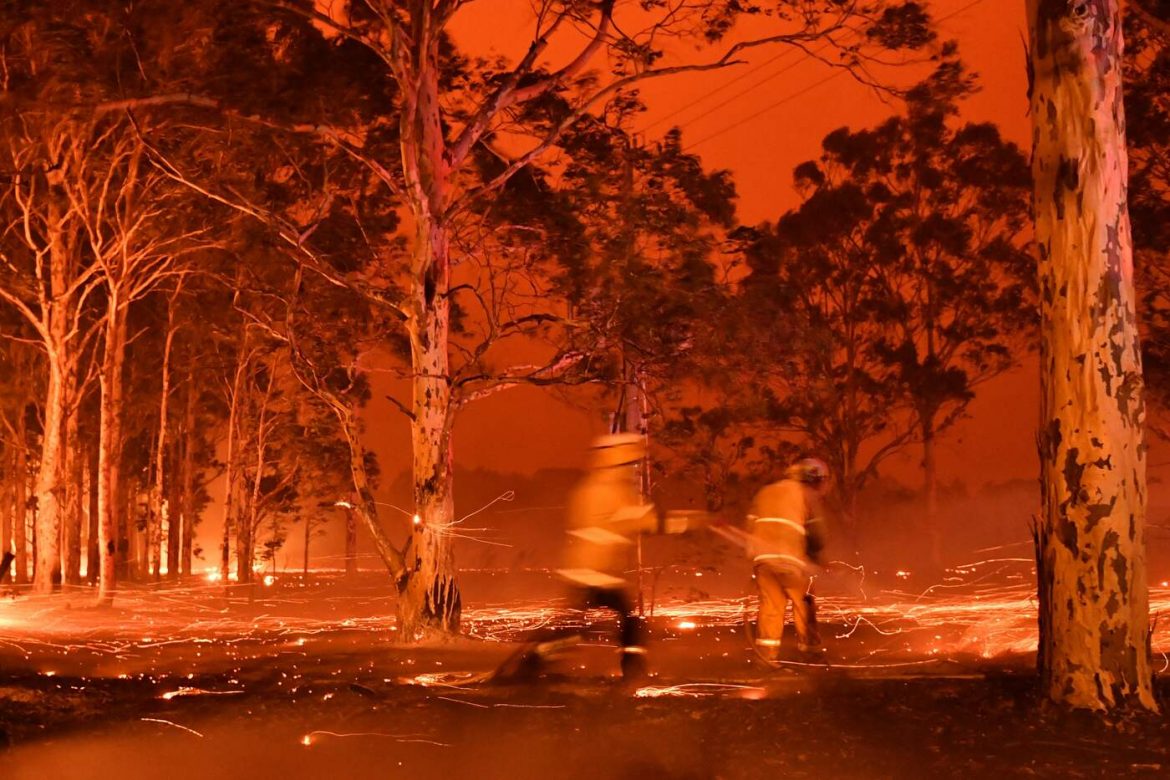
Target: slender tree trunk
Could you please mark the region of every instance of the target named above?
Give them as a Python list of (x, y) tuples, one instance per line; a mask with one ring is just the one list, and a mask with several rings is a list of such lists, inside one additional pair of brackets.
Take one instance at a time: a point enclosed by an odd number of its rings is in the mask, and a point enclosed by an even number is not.
[(309, 554), (311, 534), (311, 519), (308, 517), (304, 517), (304, 537), (303, 560), (303, 573), (302, 582), (308, 584), (309, 560)]
[(181, 547), (178, 569), (182, 575), (192, 575), (192, 562), (195, 519), (194, 515), (195, 499), (195, 454), (196, 401), (198, 396), (194, 375), (189, 375), (184, 420), (184, 434), (181, 497), (180, 502), (182, 518)]
[(115, 291), (111, 291), (107, 317), (103, 362), (100, 378), (101, 391), (97, 489), (98, 497), (98, 525), (100, 557), (99, 603), (108, 604), (112, 602), (116, 588), (119, 539), (119, 515), (125, 515), (120, 482), (123, 403), (123, 377), (127, 329), (125, 308), (121, 306)]
[(403, 556), (393, 544), (381, 524), (366, 467), (365, 452), (360, 440), (360, 430), (352, 410), (337, 398), (329, 398), (347, 441), (350, 458), (350, 470), (357, 500), (352, 512), (356, 512), (374, 541), (376, 550), (386, 566), (391, 576), (400, 584), (405, 576)]
[(938, 493), (936, 457), (935, 453), (936, 437), (933, 412), (923, 412), (921, 419), (921, 427), (923, 450), (923, 466), (925, 510), (925, 521), (930, 542), (930, 560), (935, 569), (941, 570), (943, 566), (943, 535), (938, 514)]
[[(4, 480), (0, 494), (0, 557), (5, 553), (13, 552), (13, 530), (19, 513), (16, 501), (16, 482), (24, 478), (16, 469), (16, 455), (15, 450), (21, 445), (17, 442), (3, 449), (2, 453), (4, 457), (3, 464)], [(10, 573), (0, 579), (0, 583), (15, 576)]]
[(231, 543), (235, 521), (233, 510), (238, 470), (239, 400), (243, 390), (243, 381), (250, 358), (245, 351), (247, 347), (246, 330), (245, 337), (240, 348), (229, 401), (229, 411), (225, 485), (224, 519), (221, 552), (221, 580), (226, 584), (229, 578)]
[[(15, 555), (13, 581), (18, 584), (26, 583), (28, 575), (28, 501), (30, 477), (27, 448), (18, 446), (15, 452), (15, 467), (16, 478), (14, 485), (13, 541), (15, 548)], [(27, 433), (23, 413), (17, 421), (18, 442), (23, 443), (27, 441)]]
[[(151, 509), (148, 515), (150, 522), (148, 530), (148, 542), (150, 550), (151, 565), (155, 580), (161, 579), (162, 559), (162, 543), (164, 516), (165, 490), (168, 482), (165, 478), (170, 386), (170, 368), (171, 354), (175, 332), (173, 325), (173, 298), (168, 307), (168, 322), (164, 345), (159, 410), (158, 428), (154, 458), (154, 484), (151, 494)], [(167, 534), (168, 540), (168, 548), (174, 544), (168, 522)]]
[[(63, 460), (64, 473), (66, 477), (64, 488), (65, 501), (62, 528), (62, 564), (64, 583), (78, 586), (81, 582), (80, 568), (81, 554), (82, 507), (81, 474), (83, 466), (79, 438), (79, 410), (76, 396), (71, 393), (74, 399), (69, 405), (65, 426), (65, 456)], [(76, 391), (76, 382), (72, 382), (74, 389)]]
[(268, 381), (256, 416), (255, 439), (256, 457), (250, 495), (247, 502), (247, 511), (239, 513), (237, 521), (237, 581), (243, 583), (252, 581), (256, 538), (260, 523), (259, 511), (262, 494), (262, 482), (267, 460), (268, 436), (271, 425), (268, 414), (272, 393), (274, 371), (270, 370), (268, 374)]
[(357, 559), (357, 527), (354, 509), (345, 509), (345, 526), (346, 530), (345, 543), (345, 574), (347, 578), (354, 578), (358, 572)]
[(1032, 86), (1034, 200), (1041, 297), (1041, 426), (1039, 438), (1043, 507), (1037, 530), (1040, 643), (1038, 661), (1043, 688), (1051, 699), (1074, 707), (1112, 709), (1128, 706), (1157, 710), (1151, 683), (1150, 632), (1143, 531), (1146, 509), (1145, 415), (1132, 274), (1132, 247), (1126, 198), (1127, 165), (1121, 83), (1122, 43), (1120, 0), (1074, 2), (1028, 0)]
[(44, 411), (44, 427), (41, 458), (35, 492), (36, 500), (36, 517), (35, 534), (36, 556), (33, 583), (33, 592), (48, 593), (52, 591), (56, 573), (59, 569), (62, 504), (62, 491), (60, 483), (63, 466), (63, 428), (66, 400), (64, 393), (64, 374), (59, 356), (49, 355), (49, 372)]
[(87, 549), (87, 579), (90, 584), (95, 584), (99, 581), (100, 565), (100, 546), (99, 514), (97, 500), (97, 452), (90, 444), (84, 452), (86, 473), (84, 483), (84, 500), (86, 504), (86, 515), (88, 528)]

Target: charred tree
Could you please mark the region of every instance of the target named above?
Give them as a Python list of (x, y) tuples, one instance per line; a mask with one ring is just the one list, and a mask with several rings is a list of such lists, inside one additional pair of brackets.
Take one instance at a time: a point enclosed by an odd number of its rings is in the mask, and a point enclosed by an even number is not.
[(1127, 204), (1127, 159), (1121, 73), (1122, 63), (1121, 0), (1029, 0), (1030, 60), (1034, 196), (1041, 304), (1041, 425), (1038, 439), (1041, 463), (1042, 511), (1036, 531), (1040, 605), (1038, 665), (1043, 689), (1051, 699), (1069, 706), (1101, 710), (1132, 707), (1157, 710), (1151, 683), (1149, 607), (1143, 531), (1146, 511), (1146, 451), (1143, 429), (1145, 413), (1133, 283), (1132, 244)]

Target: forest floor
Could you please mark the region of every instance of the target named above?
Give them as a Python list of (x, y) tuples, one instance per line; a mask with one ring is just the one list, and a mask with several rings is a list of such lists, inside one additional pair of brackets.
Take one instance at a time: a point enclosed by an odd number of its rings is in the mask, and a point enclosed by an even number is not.
[[(464, 611), (465, 638), (447, 642), (405, 647), (393, 631), (393, 598), (383, 583), (369, 578), (356, 585), (327, 580), (304, 588), (293, 577), (257, 588), (203, 584), (125, 591), (113, 609), (91, 609), (86, 591), (40, 598), (17, 594), (0, 601), (0, 778), (45, 778), (217, 778), (501, 777), (733, 778), (744, 777), (891, 778), (918, 777), (1170, 777), (1170, 717), (1154, 716), (1108, 721), (1043, 705), (1036, 694), (1032, 665), (1035, 608), (1021, 563), (973, 568), (927, 588), (893, 577), (886, 583), (822, 582), (821, 621), (829, 652), (824, 663), (810, 663), (790, 649), (778, 671), (759, 664), (745, 638), (746, 601), (738, 585), (679, 583), (665, 588), (650, 620), (652, 676), (635, 686), (621, 683), (605, 613), (574, 614), (558, 600), (507, 598), (485, 607), (493, 588), (466, 576), (464, 589), (485, 596)], [(545, 677), (529, 683), (480, 682), (532, 629), (574, 625), (587, 630), (587, 641)], [(1169, 666), (1170, 634), (1163, 622), (1153, 640), (1157, 667)], [(1168, 606), (1170, 591), (1158, 586), (1151, 592), (1155, 612)], [(1170, 707), (1170, 687), (1163, 677), (1158, 693)]]

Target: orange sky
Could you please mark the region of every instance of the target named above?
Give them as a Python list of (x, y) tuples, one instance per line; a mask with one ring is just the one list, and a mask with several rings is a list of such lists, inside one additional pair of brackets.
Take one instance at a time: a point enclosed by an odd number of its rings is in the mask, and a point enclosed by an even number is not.
[[(796, 52), (773, 48), (754, 51), (746, 64), (716, 72), (674, 76), (642, 87), (649, 110), (641, 125), (651, 138), (677, 123), (709, 167), (731, 169), (740, 194), (739, 214), (746, 224), (774, 218), (797, 202), (789, 176), (797, 164), (817, 155), (822, 136), (842, 125), (859, 127), (877, 123), (897, 108), (845, 74), (813, 87), (835, 71)], [(543, 466), (580, 467), (589, 437), (603, 430), (603, 414), (569, 408), (544, 391), (520, 388), (478, 403), (461, 414), (455, 434), (456, 462), (465, 467), (528, 472)], [(1023, 41), (1025, 30), (1023, 3), (1013, 0), (936, 0), (933, 7), (943, 37), (957, 39), (967, 64), (980, 75), (982, 91), (967, 101), (965, 112), (970, 119), (997, 121), (1008, 138), (1023, 145), (1029, 143)], [(959, 477), (975, 488), (983, 482), (1032, 477), (1037, 473), (1033, 434), (1039, 402), (1034, 363), (1028, 369), (986, 386), (971, 407), (972, 419), (959, 423), (940, 445), (940, 476), (945, 482)], [(453, 30), (460, 45), (479, 53), (496, 53), (513, 59), (526, 48), (532, 30), (525, 2), (497, 1), (469, 4)], [(368, 414), (369, 439), (379, 453), (388, 475), (408, 466), (409, 439), (404, 418), (377, 401)], [(890, 461), (889, 472), (908, 482), (916, 480), (918, 454), (911, 452)]]

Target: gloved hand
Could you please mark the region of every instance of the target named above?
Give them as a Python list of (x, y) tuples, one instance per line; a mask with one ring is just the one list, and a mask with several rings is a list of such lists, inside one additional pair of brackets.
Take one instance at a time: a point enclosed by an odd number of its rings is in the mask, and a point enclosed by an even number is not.
[(664, 513), (662, 523), (662, 532), (668, 534), (679, 534), (694, 530), (713, 524), (716, 518), (710, 513), (702, 510), (669, 510)]

